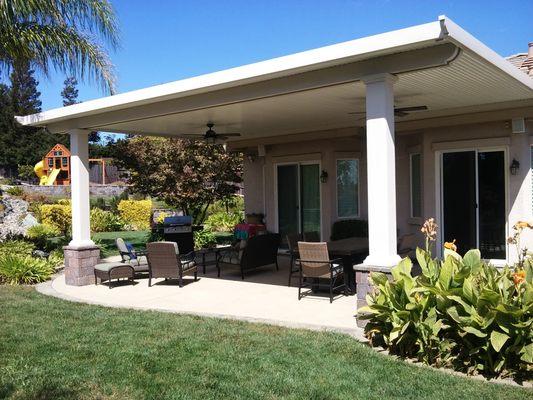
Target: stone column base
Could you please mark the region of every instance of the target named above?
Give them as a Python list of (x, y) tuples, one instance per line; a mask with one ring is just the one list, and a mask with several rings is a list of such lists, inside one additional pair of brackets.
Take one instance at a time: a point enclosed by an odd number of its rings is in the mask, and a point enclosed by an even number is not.
[[(366, 295), (373, 291), (373, 287), (369, 279), (371, 272), (381, 272), (387, 275), (392, 280), (392, 276), (389, 267), (379, 267), (362, 264), (354, 265), (354, 268), (356, 275), (357, 309), (359, 309), (367, 305), (366, 299)], [(362, 328), (366, 325), (367, 321), (357, 319), (357, 326)]]
[(100, 251), (99, 247), (95, 246), (76, 247), (70, 246), (63, 246), (65, 262), (65, 280), (67, 285), (80, 286), (88, 285), (94, 283), (94, 266), (98, 263), (100, 256)]

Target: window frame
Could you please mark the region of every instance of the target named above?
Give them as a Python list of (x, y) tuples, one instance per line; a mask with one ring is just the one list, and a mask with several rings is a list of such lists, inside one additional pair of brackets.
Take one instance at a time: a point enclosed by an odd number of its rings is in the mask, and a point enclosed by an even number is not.
[[(413, 152), (409, 154), (409, 192), (410, 218), (415, 219), (423, 217), (423, 200), (422, 177), (422, 152)], [(419, 183), (420, 215), (414, 215), (413, 189), (413, 156), (419, 156)]]
[[(360, 194), (361, 190), (360, 167), (360, 159), (357, 157), (341, 157), (339, 158), (335, 158), (335, 183), (334, 187), (335, 195), (335, 202), (336, 218), (339, 220), (355, 219), (359, 219), (361, 214), (361, 198)], [(355, 161), (357, 166), (357, 190), (356, 194), (357, 198), (357, 213), (353, 215), (345, 216), (339, 216), (339, 208), (338, 177), (338, 161)]]

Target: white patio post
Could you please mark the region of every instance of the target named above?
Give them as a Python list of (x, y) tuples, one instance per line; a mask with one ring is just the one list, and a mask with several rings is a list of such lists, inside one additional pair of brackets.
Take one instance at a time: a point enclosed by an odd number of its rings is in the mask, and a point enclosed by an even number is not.
[(90, 238), (90, 224), (89, 177), (88, 144), (88, 132), (83, 130), (76, 129), (70, 131), (71, 155), (70, 165), (71, 167), (71, 192), (72, 214), (72, 241), (68, 244), (72, 247), (94, 246), (94, 242)]
[(395, 157), (394, 98), (393, 85), (397, 78), (389, 74), (380, 74), (363, 79), (366, 86), (366, 123), (368, 194), (369, 248), (369, 255), (364, 261), (365, 265), (380, 267), (392, 267), (400, 261), (397, 251), (396, 191), (395, 178)]
[(94, 279), (94, 266), (98, 262), (99, 256), (99, 249), (90, 238), (90, 212), (89, 189), (88, 131), (73, 128), (70, 132), (71, 153), (70, 166), (72, 218), (72, 239), (68, 246), (64, 247), (65, 259), (65, 278), (67, 284), (79, 286), (92, 283)]

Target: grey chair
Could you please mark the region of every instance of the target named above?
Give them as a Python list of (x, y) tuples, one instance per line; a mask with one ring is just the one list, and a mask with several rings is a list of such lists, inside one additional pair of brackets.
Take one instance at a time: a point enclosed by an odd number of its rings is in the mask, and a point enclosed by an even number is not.
[[(298, 249), (300, 257), (297, 261), (300, 269), (299, 277), (298, 300), (322, 287), (328, 287), (330, 302), (332, 304), (334, 291), (342, 288), (346, 288), (343, 274), (342, 259), (330, 259), (328, 249), (326, 243), (298, 242)], [(321, 284), (319, 280), (328, 280), (328, 285)], [(307, 287), (312, 288), (303, 294), (302, 289)], [(341, 283), (337, 284), (340, 279)], [(306, 280), (305, 278), (312, 278)]]
[(120, 254), (122, 263), (128, 264), (133, 268), (135, 273), (143, 273), (148, 272), (148, 264), (146, 256), (143, 254), (139, 254), (133, 249), (129, 249), (125, 242), (122, 238), (118, 238), (114, 241)]
[(179, 255), (178, 247), (175, 242), (153, 242), (147, 244), (147, 256), (149, 268), (149, 287), (151, 287), (152, 278), (179, 279), (179, 287), (183, 287), (183, 276), (192, 273), (196, 282), (197, 278), (197, 266), (194, 258), (194, 253), (190, 253), (184, 256)]

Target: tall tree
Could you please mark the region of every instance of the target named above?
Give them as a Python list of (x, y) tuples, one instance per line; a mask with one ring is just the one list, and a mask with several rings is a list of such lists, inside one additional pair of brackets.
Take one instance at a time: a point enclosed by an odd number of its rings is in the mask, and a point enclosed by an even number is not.
[(108, 44), (113, 49), (118, 46), (118, 32), (115, 14), (109, 0), (0, 0), (0, 72), (6, 73), (22, 62), (29, 62), (42, 73), (47, 74), (52, 67), (68, 75), (95, 81), (107, 92), (114, 93), (114, 76), (113, 69), (102, 43)]
[(208, 206), (218, 200), (224, 200), (235, 193), (237, 188), (236, 183), (241, 183), (242, 163), (242, 155), (235, 153), (227, 153), (221, 145), (212, 145), (204, 142), (185, 139), (154, 138), (137, 136), (120, 141), (115, 144), (115, 160), (118, 165), (130, 171), (129, 181), (138, 192), (162, 199), (168, 204), (181, 210), (186, 214), (192, 216), (196, 224), (204, 222)]
[(69, 106), (78, 103), (78, 91), (77, 86), (78, 82), (75, 77), (68, 77), (64, 82), (64, 87), (61, 92), (61, 96), (63, 99), (63, 106)]
[[(78, 98), (78, 91), (77, 86), (78, 82), (76, 78), (72, 77), (68, 77), (64, 82), (64, 87), (62, 91), (61, 90), (61, 95), (63, 99), (63, 106), (68, 106), (73, 105), (79, 103)], [(90, 132), (88, 140), (92, 143), (98, 143), (100, 140), (100, 135), (98, 131)]]

